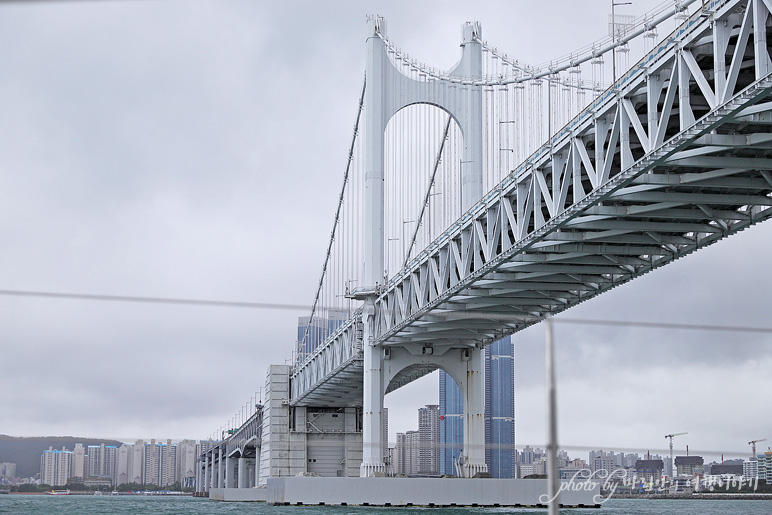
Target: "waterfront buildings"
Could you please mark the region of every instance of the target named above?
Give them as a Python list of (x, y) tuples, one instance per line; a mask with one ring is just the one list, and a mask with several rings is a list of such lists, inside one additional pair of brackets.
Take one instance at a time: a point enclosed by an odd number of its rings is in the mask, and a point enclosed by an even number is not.
[(98, 446), (94, 445), (88, 446), (86, 458), (88, 477), (99, 477), (103, 478), (108, 477), (116, 484), (116, 479), (115, 474), (117, 461), (118, 451), (117, 447), (113, 446), (107, 446), (103, 444)]
[(418, 430), (397, 434), (397, 440), (394, 452), (394, 461), (393, 470), (395, 474), (432, 476), (439, 473), (440, 452), (438, 448), (439, 442), (439, 405), (428, 405), (418, 409)]
[(704, 472), (703, 468), (704, 460), (702, 456), (675, 456), (676, 475), (681, 476), (687, 476), (702, 475)]
[(726, 475), (743, 476), (743, 462), (742, 458), (737, 460), (728, 460), (720, 464), (713, 464), (712, 463), (708, 471), (708, 466), (704, 466), (705, 472), (706, 474), (715, 475)]
[(41, 483), (60, 486), (72, 481), (80, 481), (85, 484), (100, 485), (108, 484), (114, 487), (129, 483), (163, 486), (171, 486), (178, 482), (182, 486), (192, 486), (195, 478), (196, 462), (199, 453), (208, 448), (209, 442), (198, 444), (192, 440), (184, 440), (174, 444), (170, 439), (163, 443), (153, 440), (149, 444), (140, 439), (133, 444), (125, 444), (120, 447), (105, 445), (94, 445), (84, 448), (81, 444), (77, 444), (72, 452), (65, 449), (45, 451), (41, 457)]
[(752, 456), (751, 459), (743, 462), (743, 477), (752, 479), (758, 477), (758, 464), (756, 460)]
[(86, 455), (86, 451), (82, 444), (78, 443), (75, 446), (72, 457), (72, 472), (71, 477), (76, 478), (84, 478), (87, 474), (86, 464), (85, 459)]
[[(517, 475), (515, 441), (514, 398), (514, 347), (509, 336), (487, 347), (485, 355), (485, 409), (486, 463), (492, 476), (499, 478), (513, 477)], [(450, 376), (441, 370), (439, 380), (440, 456), (439, 473), (451, 475), (456, 474), (455, 464), (463, 446), (463, 403), (461, 393), (458, 387)]]
[(4, 481), (1, 482), (5, 483), (12, 478), (16, 477), (16, 464), (8, 462), (2, 462), (0, 465), (0, 479)]
[(395, 450), (396, 463), (395, 468), (396, 474), (407, 475), (416, 475), (419, 473), (420, 461), (420, 435), (418, 431), (408, 431), (405, 433), (397, 433), (397, 440)]
[(660, 459), (648, 459), (644, 460), (637, 460), (635, 466), (635, 471), (638, 478), (645, 483), (652, 484), (659, 482), (662, 478), (664, 470), (664, 462)]
[(64, 448), (61, 450), (54, 450), (51, 446), (50, 448), (42, 453), (41, 460), (41, 483), (53, 486), (61, 486), (66, 485), (70, 476), (71, 467), (72, 453)]
[(772, 451), (769, 451), (762, 454), (757, 455), (757, 477), (761, 480), (765, 480), (767, 484), (772, 484)]
[(439, 461), (440, 457), (439, 448), (439, 405), (427, 405), (418, 409), (419, 427), (419, 469), (418, 473), (424, 475), (439, 475)]

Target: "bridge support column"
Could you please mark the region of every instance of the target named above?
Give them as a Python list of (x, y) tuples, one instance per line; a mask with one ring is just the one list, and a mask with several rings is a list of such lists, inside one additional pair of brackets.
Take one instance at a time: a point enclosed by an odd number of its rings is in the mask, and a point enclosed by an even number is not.
[(238, 460), (238, 488), (248, 488), (248, 484), (247, 459), (241, 456)]
[(399, 384), (404, 378), (404, 374), (415, 368), (429, 370), (440, 368), (451, 376), (461, 392), (463, 404), (463, 447), (456, 469), (457, 476), (472, 478), (478, 473), (488, 472), (485, 460), (485, 428), (484, 349), (469, 346), (465, 348), (429, 347), (425, 348), (390, 346), (388, 359), (382, 359), (384, 392), (391, 390), (394, 380)]
[(208, 492), (210, 488), (211, 473), (210, 472), (209, 460), (205, 453), (204, 458), (204, 467), (203, 490), (201, 491)]
[(224, 488), (234, 488), (235, 483), (234, 478), (235, 467), (236, 463), (235, 459), (230, 457), (225, 457), (225, 469), (224, 484)]
[(219, 449), (218, 456), (218, 475), (217, 482), (218, 488), (225, 488), (225, 475), (224, 458), (222, 444)]
[(209, 492), (209, 461), (204, 454), (204, 472), (201, 478), (201, 492)]
[(254, 459), (249, 459), (247, 466), (248, 470), (248, 476), (249, 478), (248, 483), (248, 487), (256, 487), (258, 480), (257, 476), (258, 470), (258, 459), (257, 457)]
[(386, 467), (383, 458), (383, 445), (382, 422), (383, 402), (384, 394), (382, 382), (382, 349), (372, 345), (375, 307), (371, 297), (365, 303), (362, 314), (363, 320), (363, 344), (364, 364), (363, 425), (362, 433), (363, 445), (363, 458), (360, 470), (360, 477), (370, 477), (385, 475)]
[(488, 471), (485, 459), (485, 426), (484, 353), (483, 349), (476, 348), (462, 354), (462, 362), (468, 359), (466, 369), (466, 379), (461, 389), (462, 393), (464, 409), (464, 449), (458, 464), (457, 474), (462, 477), (472, 478), (476, 474)]

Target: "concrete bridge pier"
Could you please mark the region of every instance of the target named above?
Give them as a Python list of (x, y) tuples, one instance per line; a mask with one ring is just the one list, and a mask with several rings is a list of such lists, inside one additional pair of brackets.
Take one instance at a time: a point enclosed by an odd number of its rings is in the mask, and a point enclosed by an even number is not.
[(225, 458), (222, 445), (220, 445), (218, 449), (218, 488), (225, 488)]
[(247, 459), (242, 457), (238, 459), (238, 488), (248, 488), (249, 486), (248, 482), (249, 480), (247, 469)]
[(204, 473), (203, 480), (201, 484), (201, 492), (209, 492), (209, 460), (204, 454)]
[(231, 457), (226, 457), (225, 460), (224, 488), (235, 488), (235, 474), (236, 470), (237, 460)]

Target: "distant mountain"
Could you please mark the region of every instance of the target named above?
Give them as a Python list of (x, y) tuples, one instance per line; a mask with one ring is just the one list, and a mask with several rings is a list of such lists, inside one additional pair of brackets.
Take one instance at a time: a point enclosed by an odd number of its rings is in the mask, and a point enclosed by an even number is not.
[(44, 451), (52, 447), (60, 450), (64, 447), (72, 452), (77, 442), (85, 447), (89, 445), (109, 445), (120, 446), (124, 443), (118, 441), (64, 436), (19, 438), (0, 434), (0, 462), (11, 462), (17, 465), (16, 473), (17, 477), (31, 477), (40, 472), (40, 458)]

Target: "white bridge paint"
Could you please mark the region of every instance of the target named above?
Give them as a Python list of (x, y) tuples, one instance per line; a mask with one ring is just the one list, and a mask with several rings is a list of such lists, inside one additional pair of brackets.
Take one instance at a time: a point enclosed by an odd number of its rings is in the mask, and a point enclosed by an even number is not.
[[(425, 355), (454, 356), (464, 349), (478, 349), (733, 234), (772, 217), (772, 82), (768, 38), (772, 0), (713, 0), (699, 10), (541, 148), (465, 212), (463, 216), (374, 294), (349, 322), (292, 370), (292, 404), (366, 406), (364, 474), (380, 469), (377, 413), (382, 407), (382, 392), (393, 390), (441, 366)], [(404, 350), (416, 358), (412, 364), (383, 378), (386, 349), (397, 355)], [(370, 36), (368, 63), (382, 47), (377, 38)], [(370, 266), (370, 287), (379, 281), (377, 265)], [(382, 111), (381, 127), (395, 105)], [(376, 257), (381, 249), (373, 248), (369, 254)], [(387, 59), (377, 65), (387, 69)]]
[[(404, 75), (391, 63), (381, 34), (385, 34), (385, 21), (378, 16), (368, 19), (365, 107), (365, 210), (364, 295), (365, 304), (361, 311), (363, 340), (363, 459), (360, 475), (367, 477), (386, 473), (386, 465), (383, 460), (382, 422), (383, 402), (388, 384), (397, 371), (397, 362), (404, 368), (419, 364), (422, 352), (402, 353), (402, 360), (391, 362), (392, 378), (385, 374), (384, 349), (376, 342), (379, 326), (375, 303), (383, 287), (384, 257), (384, 135), (388, 121), (400, 110), (412, 104), (430, 104), (445, 110), (461, 128), (464, 144), (461, 184), (462, 207), (465, 211), (481, 198), (483, 169), (482, 132), (482, 89), (478, 87), (461, 87), (448, 81), (418, 81)], [(464, 409), (464, 445), (460, 459), (459, 473), (464, 477), (472, 477), (479, 472), (487, 472), (484, 448), (484, 359), (481, 345), (446, 354), (443, 361), (461, 389)], [(450, 73), (473, 80), (482, 77), (481, 29), (479, 23), (467, 23), (463, 30), (461, 59)]]
[[(465, 476), (484, 469), (482, 430), (473, 416), (482, 412), (481, 354), (484, 346), (708, 245), (772, 217), (772, 65), (768, 42), (772, 0), (713, 0), (693, 16), (498, 185), (478, 201), (471, 199), (466, 213), (386, 284), (382, 283), (383, 196), (383, 130), (391, 115), (406, 105), (422, 101), (449, 110), (461, 128), (471, 164), (463, 182), (468, 201), (475, 192), (475, 120), (468, 112), (456, 112), (453, 97), (433, 101), (425, 96), (444, 87), (441, 79), (431, 79), (432, 87), (404, 78), (406, 92), (400, 99), (392, 99), (377, 76), (403, 81), (384, 53), (381, 19), (371, 20), (368, 39), (367, 114), (368, 142), (367, 224), (373, 231), (366, 253), (367, 285), (359, 294), (366, 304), (303, 362), (282, 370), (276, 388), (275, 411), (263, 419), (262, 450), (264, 460), (285, 441), (289, 408), (336, 407), (363, 410), (363, 476), (383, 471), (380, 423), (383, 395), (437, 368), (445, 369), (461, 387), (465, 398)], [(269, 464), (261, 463), (265, 481), (282, 488), (284, 502), (328, 502), (321, 497), (313, 499), (297, 488), (323, 487), (330, 493), (338, 483), (347, 498), (375, 504), (389, 502), (402, 487), (392, 479), (285, 478), (276, 483)], [(226, 483), (222, 447), (205, 460), (200, 474), (214, 489)], [(464, 58), (457, 69), (474, 76), (474, 56), (479, 46), (479, 26), (467, 25), (464, 36)], [(379, 485), (388, 480), (388, 497), (380, 498), (379, 487), (356, 489), (357, 484)], [(488, 502), (489, 491), (476, 491), (476, 503)], [(414, 505), (428, 503), (419, 490)], [(467, 95), (478, 85), (465, 82)], [(483, 479), (469, 484), (496, 484)]]

